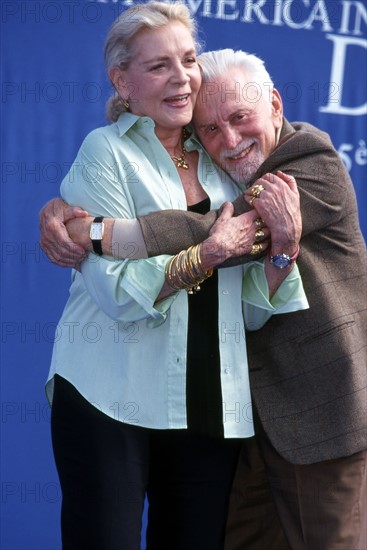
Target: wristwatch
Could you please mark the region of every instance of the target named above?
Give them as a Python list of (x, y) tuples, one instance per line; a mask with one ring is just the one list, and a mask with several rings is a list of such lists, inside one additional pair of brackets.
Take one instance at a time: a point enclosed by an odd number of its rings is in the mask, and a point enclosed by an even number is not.
[(104, 228), (103, 217), (99, 216), (100, 217), (95, 217), (91, 225), (90, 230), (90, 238), (92, 242), (93, 247), (93, 251), (98, 255), (102, 255), (103, 253), (101, 242), (103, 237), (104, 232)]
[(299, 256), (300, 250), (299, 245), (294, 255), (292, 257), (287, 254), (283, 253), (275, 254), (276, 255), (269, 254), (269, 258), (270, 264), (271, 264), (275, 267), (282, 269), (289, 267), (297, 258)]

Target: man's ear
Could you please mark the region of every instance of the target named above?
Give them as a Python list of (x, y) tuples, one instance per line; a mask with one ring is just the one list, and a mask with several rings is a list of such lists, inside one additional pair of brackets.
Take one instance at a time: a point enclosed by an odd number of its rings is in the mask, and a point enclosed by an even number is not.
[(124, 75), (124, 71), (118, 67), (115, 67), (109, 71), (109, 76), (112, 83), (114, 87), (118, 93), (122, 98), (127, 99), (127, 93)]
[(272, 109), (274, 121), (280, 122), (280, 124), (282, 123), (283, 113), (283, 106), (281, 97), (279, 91), (274, 88), (272, 92)]

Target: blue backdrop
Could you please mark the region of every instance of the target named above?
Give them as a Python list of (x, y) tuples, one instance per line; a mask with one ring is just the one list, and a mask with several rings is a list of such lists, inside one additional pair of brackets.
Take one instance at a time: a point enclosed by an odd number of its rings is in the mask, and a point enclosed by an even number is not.
[[(2, 276), (1, 287), (1, 405), (1, 479), (2, 499), (1, 550), (56, 550), (60, 548), (59, 521), (61, 495), (52, 455), (50, 439), (50, 412), (44, 396), (44, 383), (48, 371), (55, 329), (67, 295), (70, 277), (69, 271), (57, 268), (44, 257), (38, 242), (38, 211), (45, 202), (58, 194), (59, 184), (75, 156), (82, 139), (91, 129), (105, 124), (104, 105), (110, 93), (110, 86), (104, 72), (102, 50), (107, 29), (118, 14), (136, 2), (132, 0), (1, 0), (2, 118), (1, 179)], [(365, 1), (333, 0), (185, 0), (198, 20), (206, 49), (225, 47), (239, 48), (255, 53), (265, 59), (270, 73), (283, 97), (286, 115), (289, 120), (306, 120), (329, 132), (352, 176), (358, 199), (362, 229), (367, 234), (366, 205), (366, 117), (367, 111), (366, 90), (367, 11)]]

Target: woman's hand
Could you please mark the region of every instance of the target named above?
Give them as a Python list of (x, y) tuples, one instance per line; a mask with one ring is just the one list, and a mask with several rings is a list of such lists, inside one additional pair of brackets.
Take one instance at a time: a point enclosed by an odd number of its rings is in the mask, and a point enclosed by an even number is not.
[(60, 198), (56, 198), (47, 203), (42, 209), (39, 214), (40, 224), (40, 244), (42, 249), (52, 262), (62, 267), (74, 267), (80, 264), (85, 258), (88, 252), (79, 244), (77, 244), (70, 238), (65, 224), (70, 220), (75, 219), (83, 219), (89, 215), (86, 211), (78, 207), (71, 207)]
[(202, 243), (201, 250), (202, 262), (206, 269), (211, 269), (221, 264), (229, 258), (236, 257), (255, 252), (259, 253), (268, 247), (270, 231), (259, 218), (259, 214), (254, 210), (233, 218), (234, 209), (232, 203), (225, 203), (221, 213), (210, 232), (210, 236)]

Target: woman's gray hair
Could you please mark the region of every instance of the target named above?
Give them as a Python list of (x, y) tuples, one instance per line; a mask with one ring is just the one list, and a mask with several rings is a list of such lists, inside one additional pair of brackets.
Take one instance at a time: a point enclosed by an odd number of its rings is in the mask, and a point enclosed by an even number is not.
[[(147, 29), (156, 29), (161, 28), (172, 22), (180, 22), (189, 30), (193, 38), (196, 48), (199, 49), (196, 22), (192, 17), (188, 8), (180, 1), (169, 3), (154, 0), (144, 4), (138, 4), (127, 10), (120, 15), (112, 25), (107, 35), (104, 52), (105, 65), (107, 72), (116, 67), (127, 68), (134, 54), (134, 50), (132, 44), (133, 39), (140, 30)], [(115, 94), (108, 100), (107, 107), (107, 115), (110, 121), (116, 121), (122, 112), (127, 110), (121, 97)]]
[(265, 66), (264, 61), (255, 55), (239, 50), (228, 49), (206, 52), (202, 53), (198, 58), (198, 63), (201, 69), (202, 75), (202, 83), (206, 84), (223, 77), (229, 71), (234, 68), (238, 68), (244, 71), (250, 81), (269, 93), (273, 90), (274, 86), (273, 82)]

